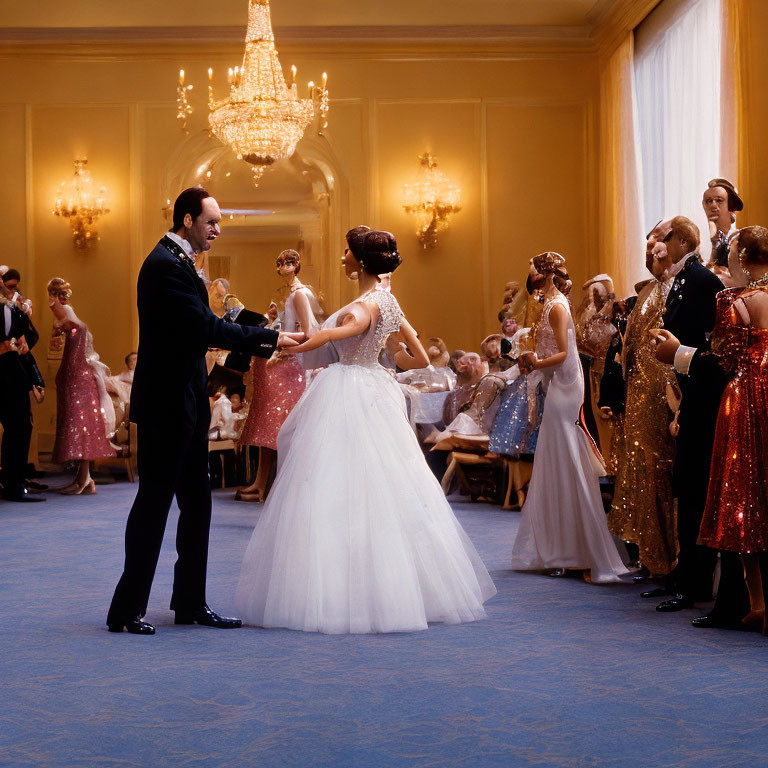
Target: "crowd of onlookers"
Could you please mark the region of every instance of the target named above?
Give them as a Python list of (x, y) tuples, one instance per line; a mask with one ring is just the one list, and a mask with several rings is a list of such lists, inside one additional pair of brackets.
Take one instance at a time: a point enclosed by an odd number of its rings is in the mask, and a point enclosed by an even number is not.
[[(711, 613), (693, 620), (696, 626), (764, 629), (768, 541), (767, 445), (768, 441), (768, 231), (761, 227), (736, 228), (735, 219), (743, 204), (732, 182), (714, 178), (705, 189), (702, 203), (710, 225), (704, 249), (698, 227), (684, 215), (659, 222), (647, 235), (645, 259), (648, 276), (629, 297), (617, 297), (611, 276), (600, 273), (584, 283), (577, 298), (569, 280), (561, 292), (569, 294), (584, 377), (585, 395), (580, 422), (600, 453), (604, 467), (603, 493), (610, 532), (628, 545), (637, 581), (649, 581), (643, 597), (659, 599), (657, 611), (680, 611), (717, 598)], [(401, 372), (394, 361), (397, 350), (385, 347), (380, 360), (401, 383), (410, 421), (447, 492), (453, 489), (515, 508), (523, 505), (545, 400), (541, 382), (520, 365), (521, 355), (533, 347), (541, 312), (541, 297), (530, 283), (524, 287), (513, 281), (505, 286), (497, 331), (483, 339), (476, 350), (449, 350), (442, 338), (430, 338), (426, 344), (430, 366)], [(130, 391), (137, 353), (128, 354), (124, 371), (115, 376), (100, 362), (87, 327), (71, 306), (72, 286), (59, 277), (47, 284), (54, 329), (49, 355), (61, 356), (56, 377), (57, 427), (53, 461), (76, 466), (76, 475), (62, 493), (95, 493), (90, 467), (93, 459), (115, 457), (128, 440)], [(3, 426), (2, 479), (4, 499), (30, 501), (41, 488), (28, 461), (31, 420), (30, 401), (43, 399), (46, 385), (35, 360), (36, 333), (31, 302), (22, 295), (18, 270), (0, 266), (0, 420)], [(254, 398), (242, 373), (227, 372), (226, 355), (212, 350), (209, 361), (212, 414), (210, 440), (239, 440)], [(284, 389), (298, 397), (312, 374), (287, 369), (279, 358), (252, 374), (255, 386), (282, 371)], [(291, 250), (280, 253), (277, 265), (291, 295), (315, 297), (298, 279), (301, 255)], [(221, 316), (235, 300), (225, 279), (207, 280), (211, 308)], [(271, 304), (265, 321), (277, 328), (283, 318), (276, 304)], [(252, 500), (263, 500), (269, 487), (267, 477)], [(249, 438), (245, 444), (274, 448)]]

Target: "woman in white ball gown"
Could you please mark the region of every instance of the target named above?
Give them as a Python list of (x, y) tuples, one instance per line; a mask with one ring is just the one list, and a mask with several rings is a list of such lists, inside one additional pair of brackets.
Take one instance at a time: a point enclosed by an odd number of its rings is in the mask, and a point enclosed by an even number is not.
[(559, 253), (545, 252), (532, 260), (529, 284), (542, 290), (544, 305), (536, 335), (536, 352), (521, 355), (520, 368), (529, 375), (529, 389), (540, 380), (547, 389), (531, 479), (512, 553), (512, 569), (527, 571), (555, 570), (552, 575), (562, 575), (567, 568), (589, 570), (592, 583), (618, 581), (627, 571), (607, 524), (599, 486), (599, 478), (604, 468), (578, 421), (584, 397), (584, 381), (576, 344), (574, 324), (567, 299), (558, 287), (563, 287), (569, 282), (564, 259)]
[(290, 352), (302, 353), (332, 342), (340, 360), (318, 374), (286, 420), (278, 436), (278, 467), (276, 479), (247, 548), (234, 601), (246, 624), (330, 633), (377, 633), (425, 630), (429, 622), (459, 623), (485, 618), (484, 604), (496, 591), (484, 564), (447, 503), (439, 484), (429, 469), (407, 419), (403, 394), (393, 376), (377, 362), (387, 337), (399, 332), (411, 354), (403, 352), (414, 368), (428, 365), (427, 355), (392, 294), (379, 288), (379, 274), (392, 272), (401, 261), (393, 235), (360, 227), (349, 232), (343, 264), (348, 277), (358, 273), (361, 296), (330, 317), (321, 330)]

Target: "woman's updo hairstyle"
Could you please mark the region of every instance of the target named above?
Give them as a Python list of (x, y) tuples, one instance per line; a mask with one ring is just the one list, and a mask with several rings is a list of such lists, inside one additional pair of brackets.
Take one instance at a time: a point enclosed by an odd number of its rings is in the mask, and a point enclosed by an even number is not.
[(281, 251), (276, 260), (276, 265), (279, 266), (282, 264), (294, 266), (294, 275), (298, 275), (301, 268), (301, 256), (298, 251), (289, 248)]
[(749, 226), (739, 230), (738, 237), (738, 246), (741, 256), (741, 260), (747, 265), (763, 265), (768, 264), (768, 229), (761, 226)]
[(372, 230), (368, 229), (354, 234), (348, 232), (347, 239), (350, 250), (366, 272), (373, 275), (378, 275), (392, 272), (401, 264), (402, 260), (397, 249), (396, 239), (392, 233), (386, 231)]
[(361, 241), (359, 237), (363, 234), (372, 231), (372, 229), (365, 225), (359, 225), (349, 230), (346, 234), (346, 239), (349, 249), (359, 261), (360, 256), (358, 252), (361, 247)]
[(537, 272), (543, 275), (552, 274), (555, 287), (562, 292), (567, 295), (572, 287), (571, 281), (565, 265), (565, 258), (558, 253), (548, 251), (535, 256), (533, 260), (533, 265)]
[(72, 291), (70, 283), (62, 278), (56, 277), (50, 280), (47, 285), (47, 293), (54, 296), (59, 296), (64, 295), (67, 300), (72, 296)]

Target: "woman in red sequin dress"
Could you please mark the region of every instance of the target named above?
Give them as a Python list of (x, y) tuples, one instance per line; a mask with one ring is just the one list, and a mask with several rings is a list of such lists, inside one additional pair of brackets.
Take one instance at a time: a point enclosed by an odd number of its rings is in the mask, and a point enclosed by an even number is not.
[(711, 345), (729, 381), (722, 397), (718, 419), (707, 504), (700, 529), (700, 543), (715, 549), (737, 552), (742, 555), (752, 611), (743, 620), (746, 625), (763, 625), (765, 618), (763, 585), (768, 573), (761, 574), (761, 562), (766, 562), (768, 550), (768, 231), (760, 226), (742, 229), (731, 245), (731, 273), (739, 287), (726, 289), (718, 295), (717, 318)]
[[(61, 278), (54, 278), (48, 283), (49, 305), (54, 316), (54, 329), (66, 335), (62, 359), (56, 378), (57, 400), (57, 425), (53, 456), (54, 463), (76, 462), (77, 473), (72, 483), (59, 490), (65, 494), (95, 494), (95, 486), (90, 474), (90, 460), (115, 456), (108, 438), (106, 424), (109, 417), (108, 409), (111, 405), (104, 386), (97, 358), (93, 352), (92, 339), (87, 327), (77, 316), (68, 302), (71, 295), (70, 284)], [(114, 422), (114, 412), (112, 408), (112, 422)]]
[[(251, 485), (237, 491), (235, 498), (242, 501), (265, 501), (270, 474), (277, 452), (277, 436), (285, 420), (303, 393), (306, 386), (305, 373), (300, 359), (295, 356), (287, 356), (277, 352), (269, 360), (253, 357), (252, 362), (253, 389), (248, 415), (240, 437), (240, 446), (259, 446), (259, 463), (256, 477)], [(280, 253), (276, 261), (277, 272), (286, 282), (290, 292), (285, 304), (282, 326), (283, 331), (307, 331), (316, 326), (315, 312), (320, 308), (311, 290), (298, 280), (298, 276), (301, 266), (301, 256), (296, 250), (288, 249)]]

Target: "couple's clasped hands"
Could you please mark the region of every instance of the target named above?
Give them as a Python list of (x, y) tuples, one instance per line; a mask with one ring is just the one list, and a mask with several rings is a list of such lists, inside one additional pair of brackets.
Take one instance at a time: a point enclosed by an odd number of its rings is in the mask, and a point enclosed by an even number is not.
[(277, 349), (284, 353), (292, 354), (294, 350), (292, 348), (296, 347), (306, 341), (306, 334), (302, 332), (280, 332), (278, 338)]

